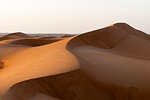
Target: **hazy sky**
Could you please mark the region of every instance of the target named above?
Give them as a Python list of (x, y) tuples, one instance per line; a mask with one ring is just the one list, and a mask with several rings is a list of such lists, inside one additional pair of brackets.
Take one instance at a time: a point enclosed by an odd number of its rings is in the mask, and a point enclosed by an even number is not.
[(0, 32), (14, 32), (18, 31), (30, 33), (36, 33), (36, 32), (40, 33), (44, 32), (53, 33), (80, 33), (85, 32), (104, 27), (117, 22), (125, 22), (131, 25), (148, 33), (150, 33), (150, 0), (0, 0)]

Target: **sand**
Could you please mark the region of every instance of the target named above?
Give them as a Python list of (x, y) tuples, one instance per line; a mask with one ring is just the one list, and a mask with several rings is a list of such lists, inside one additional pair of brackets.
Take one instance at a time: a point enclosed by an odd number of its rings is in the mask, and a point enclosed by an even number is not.
[(26, 37), (6, 39), (0, 42), (1, 47), (0, 61), (3, 66), (0, 70), (0, 92), (6, 100), (11, 98), (11, 100), (150, 100), (150, 75), (149, 71), (150, 61), (150, 36), (143, 32), (132, 27), (125, 23), (117, 23), (104, 28), (89, 32), (74, 36), (52, 37), (44, 38)]
[(32, 97), (27, 100), (59, 100), (54, 98), (53, 98), (49, 96), (39, 93), (36, 94)]

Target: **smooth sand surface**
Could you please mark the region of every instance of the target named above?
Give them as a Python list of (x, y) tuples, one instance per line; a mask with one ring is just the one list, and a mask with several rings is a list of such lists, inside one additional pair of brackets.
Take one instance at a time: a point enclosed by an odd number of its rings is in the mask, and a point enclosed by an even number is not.
[(10, 97), (13, 100), (41, 100), (40, 98), (51, 100), (52, 96), (52, 100), (56, 98), (62, 100), (150, 100), (150, 75), (149, 71), (150, 61), (150, 36), (124, 23), (116, 23), (118, 24), (111, 25), (102, 29), (97, 30), (70, 37), (64, 37), (67, 39), (50, 38), (20, 38), (8, 40), (4, 40), (0, 42), (2, 50), (0, 55), (1, 57), (0, 61), (2, 62), (3, 66), (0, 70), (0, 88), (1, 94), (5, 94), (6, 99)]
[(49, 96), (39, 93), (36, 94), (32, 97), (27, 100), (59, 100), (54, 98), (53, 98)]

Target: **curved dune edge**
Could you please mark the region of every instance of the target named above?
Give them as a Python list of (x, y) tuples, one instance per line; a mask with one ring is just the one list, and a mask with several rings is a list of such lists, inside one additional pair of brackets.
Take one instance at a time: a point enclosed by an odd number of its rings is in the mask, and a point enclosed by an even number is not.
[[(37, 82), (42, 82), (46, 81), (46, 84), (51, 84), (50, 87), (50, 91), (46, 93), (54, 97), (58, 97), (64, 100), (73, 100), (74, 95), (74, 91), (77, 97), (76, 100), (84, 100), (88, 98), (83, 96), (92, 97), (88, 100), (100, 100), (98, 99), (107, 100), (150, 100), (149, 78), (149, 64), (150, 66), (149, 60), (150, 56), (148, 51), (147, 53), (145, 50), (149, 51), (150, 47), (148, 46), (149, 42), (149, 35), (146, 34), (131, 27), (126, 24), (117, 24), (98, 30), (79, 35), (69, 39), (64, 40), (62, 41), (67, 41), (63, 47), (68, 49), (75, 57), (74, 58), (76, 62), (75, 66), (73, 70), (78, 69), (80, 64), (80, 70), (72, 71), (67, 71), (62, 76), (62, 69), (57, 75), (53, 74), (42, 75), (43, 78), (38, 78), (37, 75), (34, 77), (29, 76), (31, 80), (25, 79), (28, 81), (20, 82), (22, 81), (15, 82), (19, 84), (14, 85), (14, 88), (19, 88), (19, 92), (21, 88), (25, 89), (27, 85), (28, 86), (37, 84)], [(70, 91), (70, 88), (75, 87), (69, 84), (72, 79), (72, 83), (76, 83), (77, 87), (71, 91), (68, 95), (64, 96), (66, 92)], [(86, 91), (86, 89), (93, 90), (88, 94)], [(61, 85), (69, 85), (67, 86), (61, 86), (55, 83), (61, 83)], [(78, 77), (79, 78), (71, 79), (73, 73), (74, 77)], [(43, 86), (45, 85), (43, 82), (39, 85)], [(61, 44), (62, 40), (56, 43)], [(73, 95), (71, 98), (67, 96)], [(44, 47), (46, 48), (49, 46), (47, 45)], [(135, 46), (137, 50), (135, 52)], [(55, 91), (54, 93), (50, 93), (53, 91)], [(141, 51), (140, 47), (142, 49), (142, 53)], [(64, 90), (65, 91), (61, 91), (61, 89)], [(76, 93), (76, 91), (80, 93)], [(32, 79), (37, 78), (39, 79)], [(8, 60), (3, 60), (6, 61)]]
[(68, 72), (79, 68), (79, 64), (77, 59), (69, 52), (67, 51), (65, 47), (67, 42), (70, 40), (68, 39), (60, 41), (54, 43), (36, 47), (30, 47), (19, 50), (7, 57), (2, 59), (5, 65), (5, 68), (1, 69), (0, 72), (0, 79), (1, 83), (0, 88), (1, 93), (5, 93), (11, 86), (19, 82), (35, 78), (47, 76), (56, 74)]
[[(10, 97), (8, 96), (14, 94), (14, 99), (11, 100), (20, 100), (24, 99), (29, 100), (27, 99), (31, 97), (34, 95), (39, 92), (61, 100), (72, 100), (74, 99), (79, 100), (83, 100), (87, 98), (90, 100), (95, 100), (98, 98), (102, 98), (101, 95), (101, 93), (105, 95), (102, 96), (107, 96), (106, 92), (110, 92), (111, 91), (102, 90), (100, 89), (101, 85), (100, 87), (96, 87), (99, 86), (95, 84), (94, 81), (88, 79), (88, 78), (82, 71), (78, 69), (79, 70), (72, 71), (65, 73), (63, 73), (46, 77), (29, 80), (22, 82), (19, 83), (15, 85), (9, 90), (7, 95), (5, 96)], [(88, 94), (88, 98), (87, 96)]]

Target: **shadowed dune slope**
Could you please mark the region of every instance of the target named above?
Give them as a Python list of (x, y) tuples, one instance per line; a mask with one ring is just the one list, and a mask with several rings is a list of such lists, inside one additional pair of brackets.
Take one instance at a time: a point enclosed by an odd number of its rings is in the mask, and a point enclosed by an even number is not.
[[(107, 97), (107, 93), (112, 92), (110, 91), (104, 90), (100, 88), (102, 86), (99, 86), (91, 81), (93, 80), (88, 79), (81, 70), (76, 70), (74, 71), (62, 74), (52, 76), (36, 79), (31, 80), (19, 83), (20, 84), (17, 84), (11, 88), (7, 95), (8, 98), (10, 96), (8, 95), (13, 95), (12, 100), (27, 100), (35, 95), (37, 94), (35, 93), (40, 93), (51, 96), (60, 100), (100, 100), (106, 98), (114, 98), (111, 96), (112, 97)], [(23, 94), (24, 96), (21, 95)], [(21, 91), (23, 92), (20, 92)]]
[[(149, 71), (150, 61), (149, 62), (150, 56), (150, 46), (149, 35), (139, 31), (124, 23), (118, 23), (102, 29), (94, 31), (79, 35), (71, 40), (68, 44), (68, 49), (77, 57), (80, 62), (81, 69), (85, 71), (89, 76), (96, 80), (100, 82), (103, 82), (111, 85), (114, 84), (119, 87), (120, 86), (124, 87), (125, 88), (130, 91), (130, 89), (134, 88), (137, 92), (138, 90), (137, 97), (141, 100), (146, 100), (150, 99), (149, 94), (150, 96), (150, 85), (149, 87), (150, 79), (150, 75)], [(121, 92), (123, 88), (120, 88), (120, 98), (119, 100), (126, 100), (125, 98), (123, 99), (123, 95), (125, 95), (126, 94), (121, 94), (123, 92)], [(136, 96), (133, 100), (135, 100)]]
[[(89, 45), (98, 47), (107, 49), (115, 47), (116, 45), (120, 43), (120, 41), (129, 36), (135, 36), (140, 38), (149, 40), (150, 38), (150, 36), (147, 34), (138, 30), (137, 30), (125, 23), (117, 23), (101, 29), (89, 32), (79, 35), (75, 38), (71, 40), (71, 46), (74, 47), (77, 45), (77, 46), (84, 45)], [(74, 40), (76, 43), (73, 43)], [(77, 43), (78, 41), (80, 43)]]
[(52, 43), (62, 40), (61, 38), (56, 38), (52, 39), (22, 39), (11, 42), (13, 44), (19, 45), (30, 46), (39, 46)]
[(50, 44), (44, 45), (43, 46), (26, 48), (18, 51), (2, 60), (5, 68), (0, 69), (0, 79), (1, 83), (0, 88), (3, 93), (9, 89), (8, 94), (7, 92), (6, 97), (11, 97), (15, 100), (29, 100), (33, 97), (40, 93), (57, 99), (64, 100), (150, 100), (150, 75), (149, 71), (150, 61), (150, 42), (149, 38), (150, 36), (124, 23), (118, 23), (113, 25), (97, 30), (78, 35), (73, 37)]
[(148, 34), (147, 34), (141, 31), (136, 29), (129, 25), (125, 23), (118, 23), (113, 25), (116, 26), (119, 28), (123, 31), (127, 32), (129, 34), (141, 37), (141, 38), (148, 39), (149, 41), (150, 37)]

